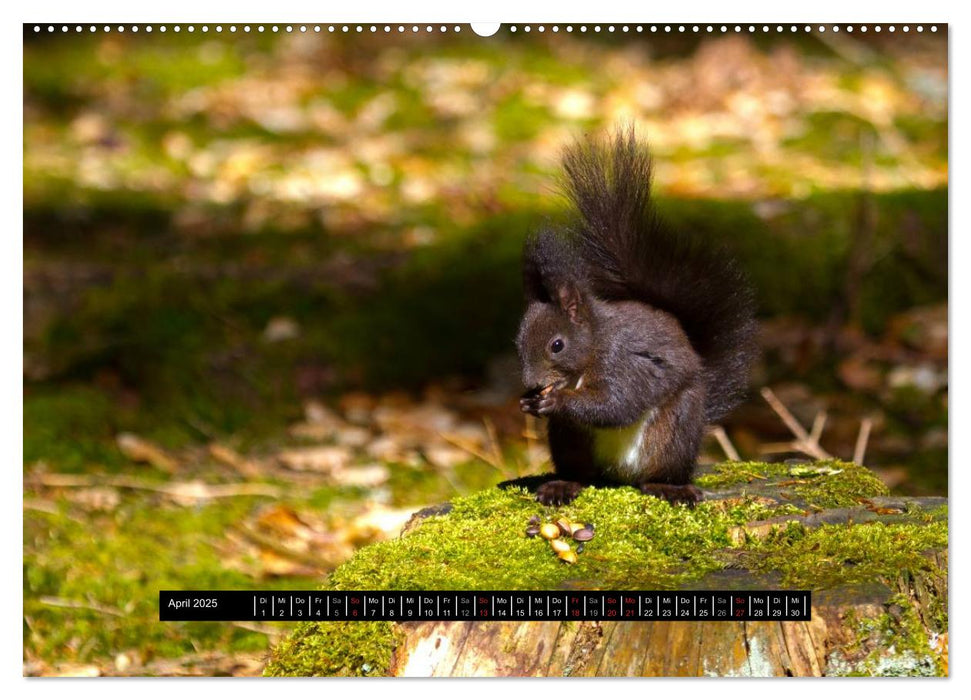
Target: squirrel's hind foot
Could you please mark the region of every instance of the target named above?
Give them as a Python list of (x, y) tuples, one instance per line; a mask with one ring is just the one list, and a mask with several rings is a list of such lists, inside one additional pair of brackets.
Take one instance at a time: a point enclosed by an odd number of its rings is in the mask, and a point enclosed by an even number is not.
[(691, 484), (676, 485), (646, 482), (638, 485), (638, 487), (642, 493), (664, 499), (673, 504), (683, 504), (693, 507), (704, 498), (700, 489)]
[(536, 495), (536, 500), (544, 505), (565, 505), (573, 501), (586, 485), (578, 482), (562, 480), (552, 480), (542, 484), (537, 488)]

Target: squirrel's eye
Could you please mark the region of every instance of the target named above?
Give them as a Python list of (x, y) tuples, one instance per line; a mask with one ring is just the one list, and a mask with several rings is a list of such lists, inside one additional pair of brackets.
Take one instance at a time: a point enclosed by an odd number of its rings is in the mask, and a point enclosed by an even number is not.
[(558, 353), (564, 349), (564, 343), (562, 339), (556, 338), (551, 344), (550, 348), (553, 353)]

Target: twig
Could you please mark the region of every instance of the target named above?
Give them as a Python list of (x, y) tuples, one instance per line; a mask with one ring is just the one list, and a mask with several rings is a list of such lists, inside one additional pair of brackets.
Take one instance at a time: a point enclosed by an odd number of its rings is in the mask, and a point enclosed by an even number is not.
[(862, 420), (854, 451), (853, 462), (862, 466), (865, 455), (870, 432), (872, 428), (873, 422), (871, 418), (865, 416)]
[(488, 416), (484, 416), (483, 421), (487, 434), (491, 451), (496, 464), (503, 465), (504, 468), (504, 461), (495, 426)]
[(718, 425), (711, 427), (711, 433), (716, 439), (724, 452), (730, 461), (741, 461), (740, 456), (722, 426)]
[(84, 603), (51, 596), (41, 596), (38, 601), (46, 606), (76, 609), (85, 609), (117, 617), (125, 617), (124, 613), (118, 609), (92, 604)]
[(505, 473), (504, 466), (499, 462), (497, 463), (494, 458), (483, 453), (459, 438), (440, 432), (437, 434), (446, 441), (496, 469), (501, 472)]
[(818, 443), (828, 416), (826, 411), (824, 410), (818, 412), (815, 417), (812, 428), (811, 428), (809, 437), (813, 442)]
[(57, 473), (31, 474), (26, 481), (44, 486), (69, 488), (76, 487), (109, 486), (138, 490), (147, 490), (165, 494), (177, 498), (201, 500), (205, 499), (241, 496), (266, 496), (275, 498), (280, 496), (282, 491), (278, 486), (262, 483), (215, 484), (206, 484), (202, 482), (176, 482), (156, 484), (124, 476), (110, 476), (90, 477), (79, 475)]
[[(761, 391), (762, 396), (794, 435), (797, 439), (790, 443), (792, 449), (809, 455), (819, 459), (832, 459), (832, 456), (819, 445), (817, 436), (810, 435), (778, 398), (770, 388), (764, 387)], [(825, 420), (825, 413), (821, 412), (816, 418), (813, 428), (814, 434), (818, 424), (820, 434)], [(823, 416), (821, 420), (819, 415)]]

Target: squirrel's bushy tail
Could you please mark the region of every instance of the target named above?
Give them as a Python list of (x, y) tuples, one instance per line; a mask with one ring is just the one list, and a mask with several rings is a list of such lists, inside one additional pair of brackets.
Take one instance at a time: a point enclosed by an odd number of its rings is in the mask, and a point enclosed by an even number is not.
[(716, 422), (742, 400), (746, 389), (749, 367), (756, 354), (757, 325), (754, 316), (754, 294), (738, 264), (718, 245), (686, 232), (676, 232), (665, 227), (656, 215), (650, 196), (652, 160), (647, 147), (637, 141), (633, 128), (625, 128), (610, 139), (584, 141), (576, 144), (564, 155), (565, 191), (581, 216), (572, 234), (586, 264), (585, 275), (595, 293), (607, 299), (636, 299), (675, 315), (697, 352), (703, 358), (707, 380), (706, 420)]

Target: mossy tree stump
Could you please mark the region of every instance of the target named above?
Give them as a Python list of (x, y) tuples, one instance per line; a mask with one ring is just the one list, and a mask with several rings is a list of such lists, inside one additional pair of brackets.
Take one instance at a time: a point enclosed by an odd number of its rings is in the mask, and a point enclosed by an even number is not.
[[(730, 463), (705, 469), (697, 480), (707, 499), (695, 509), (671, 505), (628, 488), (588, 489), (569, 507), (545, 508), (522, 486), (488, 490), (416, 516), (399, 539), (367, 547), (329, 577), (327, 590), (392, 590), (705, 589), (812, 588), (812, 620), (807, 622), (700, 622), (678, 621), (614, 622), (349, 622), (305, 623), (275, 649), (266, 670), (268, 675), (353, 675), (452, 676), (943, 675), (947, 673), (947, 499), (890, 497), (880, 481), (862, 467), (840, 462), (790, 464)], [(596, 526), (596, 535), (573, 566), (560, 562), (543, 539), (525, 537), (525, 527), (533, 514), (548, 520), (561, 516)]]

